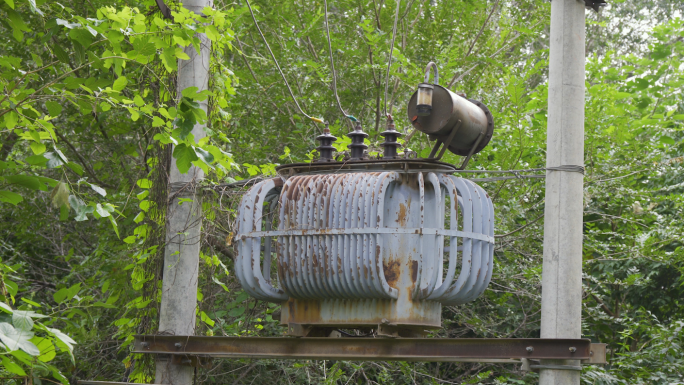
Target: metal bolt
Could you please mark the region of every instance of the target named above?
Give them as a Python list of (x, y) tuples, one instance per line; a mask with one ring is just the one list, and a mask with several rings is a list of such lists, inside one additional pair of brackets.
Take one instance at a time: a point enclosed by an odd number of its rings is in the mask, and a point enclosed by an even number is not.
[(182, 348), (183, 344), (182, 346), (182, 343), (178, 342), (173, 345), (178, 349)]
[(534, 350), (534, 348), (532, 346), (528, 346), (527, 348), (526, 346), (526, 350), (528, 353), (532, 353)]
[(390, 323), (390, 321), (384, 318), (381, 321), (382, 324), (389, 325)]
[(575, 353), (577, 349), (575, 348), (577, 347), (570, 347), (569, 350), (571, 353)]

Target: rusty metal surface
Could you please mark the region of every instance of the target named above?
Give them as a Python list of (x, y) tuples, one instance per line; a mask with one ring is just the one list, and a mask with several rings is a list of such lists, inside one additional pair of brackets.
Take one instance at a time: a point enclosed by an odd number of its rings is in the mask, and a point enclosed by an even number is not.
[[(255, 298), (273, 302), (285, 302), (282, 322), (298, 324), (364, 326), (376, 324), (383, 318), (396, 325), (440, 327), (440, 304), (461, 304), (474, 300), (486, 289), (492, 276), (494, 235), (493, 231), (494, 213), (491, 201), (483, 189), (468, 180), (433, 172), (406, 174), (392, 172), (366, 172), (345, 174), (301, 175), (288, 178), (280, 189), (272, 179), (255, 184), (243, 197), (238, 214), (236, 274), (244, 289)], [(277, 239), (277, 276), (280, 288), (272, 286), (270, 274), (271, 241)], [(277, 231), (270, 228), (270, 218), (279, 203)], [(445, 242), (459, 246), (445, 250)], [(265, 243), (262, 255), (262, 239)]]
[[(272, 287), (270, 277), (264, 277), (264, 271), (261, 267), (261, 238), (250, 238), (249, 239), (239, 240), (237, 244), (238, 251), (235, 262), (235, 272), (245, 291), (255, 298), (266, 301), (283, 301), (289, 298), (281, 288)], [(264, 204), (278, 198), (280, 188), (272, 178), (255, 185), (244, 195), (238, 210), (238, 235), (256, 231), (261, 231), (264, 217)], [(266, 242), (270, 245), (270, 237), (266, 237)]]
[(464, 98), (439, 85), (435, 85), (432, 98), (432, 110), (429, 116), (419, 116), (417, 110), (417, 93), (413, 94), (407, 107), (408, 118), (416, 129), (427, 134), (436, 136), (444, 141), (453, 130), (459, 120), (463, 122), (458, 133), (448, 147), (450, 151), (458, 155), (466, 156), (474, 145), (480, 135), (485, 135), (482, 141), (475, 146), (474, 154), (480, 152), (489, 142), (493, 134), (494, 127), (492, 114), (485, 105), (478, 101)]
[(417, 301), (410, 303), (409, 311), (400, 311), (402, 304), (395, 300), (383, 299), (344, 300), (337, 299), (333, 300), (300, 300), (292, 298), (281, 306), (281, 324), (285, 325), (289, 324), (324, 325), (329, 327), (346, 328), (366, 327), (375, 329), (384, 321), (392, 326), (421, 330), (441, 328), (441, 304), (433, 301)]
[(590, 359), (588, 361), (589, 364), (607, 364), (606, 357), (606, 353), (607, 345), (604, 343), (591, 343)]
[(234, 358), (322, 359), (363, 361), (368, 360), (399, 361), (443, 361), (509, 359), (562, 359), (591, 360), (591, 341), (587, 339), (487, 339), (377, 338), (287, 338), (178, 336), (135, 336), (134, 353), (179, 354)]
[(458, 169), (453, 165), (435, 160), (427, 159), (404, 158), (402, 159), (388, 159), (335, 162), (315, 163), (299, 163), (283, 165), (276, 167), (276, 171), (285, 178), (297, 175), (333, 174), (362, 172), (374, 172), (393, 171), (403, 173), (436, 172), (445, 173), (453, 173)]

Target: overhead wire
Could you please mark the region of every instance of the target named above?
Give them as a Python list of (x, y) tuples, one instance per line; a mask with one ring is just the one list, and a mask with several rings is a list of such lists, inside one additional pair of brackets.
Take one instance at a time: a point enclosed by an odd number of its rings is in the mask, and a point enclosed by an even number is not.
[(389, 57), (386, 74), (385, 80), (384, 97), (384, 115), (388, 116), (387, 107), (387, 96), (390, 70), (393, 56), (393, 49), (395, 41), (396, 35), (396, 31), (398, 19), (399, 11), (401, 0), (397, 0), (393, 29), (392, 39), (389, 53)]
[(300, 113), (309, 119), (315, 122), (320, 123), (324, 123), (324, 120), (321, 118), (317, 118), (310, 116), (303, 111), (296, 98), (287, 80), (264, 35), (259, 26), (249, 0), (245, 0), (249, 9), (250, 13), (255, 25), (271, 56), (281, 76), (284, 81), (293, 100), (296, 106)]
[(542, 168), (515, 170), (456, 170), (457, 173), (507, 173), (514, 174), (514, 176), (483, 178), (473, 178), (469, 180), (480, 182), (488, 182), (505, 180), (516, 179), (529, 179), (546, 178), (546, 174), (525, 175), (521, 175), (521, 173), (544, 171), (553, 171), (576, 172), (583, 174), (585, 170), (583, 166), (573, 165), (561, 165), (561, 166)]
[(342, 114), (353, 122), (356, 122), (357, 120), (353, 115), (349, 114), (342, 108), (340, 100), (338, 96), (337, 89), (337, 84), (336, 79), (337, 77), (333, 57), (329, 28), (327, 0), (324, 0), (325, 23), (326, 27), (327, 39), (329, 51), (331, 69), (333, 85), (333, 90), (337, 105)]

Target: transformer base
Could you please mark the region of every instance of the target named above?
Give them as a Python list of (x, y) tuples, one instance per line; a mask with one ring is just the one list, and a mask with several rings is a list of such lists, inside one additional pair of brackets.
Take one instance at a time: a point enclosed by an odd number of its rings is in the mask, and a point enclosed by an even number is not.
[(281, 304), (281, 325), (288, 325), (288, 334), (299, 336), (308, 336), (311, 331), (315, 329), (323, 330), (327, 328), (362, 329), (376, 329), (378, 333), (390, 336), (404, 336), (420, 334), (427, 329), (436, 329), (441, 328), (441, 304), (433, 301), (401, 301), (385, 299), (369, 299), (347, 300), (338, 299), (322, 300), (300, 300), (292, 298)]

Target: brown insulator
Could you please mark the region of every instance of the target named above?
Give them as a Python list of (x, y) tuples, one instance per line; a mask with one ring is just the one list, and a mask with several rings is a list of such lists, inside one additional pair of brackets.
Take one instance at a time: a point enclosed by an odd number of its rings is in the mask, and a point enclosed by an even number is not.
[(346, 135), (351, 138), (351, 143), (348, 147), (351, 153), (351, 160), (360, 160), (367, 159), (364, 153), (368, 146), (364, 143), (364, 139), (369, 137), (368, 133), (363, 132), (360, 122), (357, 122), (355, 127), (353, 131)]
[(380, 135), (384, 137), (385, 139), (384, 143), (380, 144), (384, 147), (383, 159), (394, 159), (398, 158), (397, 152), (397, 148), (401, 146), (401, 144), (397, 142), (398, 137), (404, 135), (396, 130), (392, 117), (388, 115), (387, 126), (386, 131), (382, 132)]
[(320, 135), (315, 139), (319, 141), (320, 145), (316, 148), (320, 155), (319, 159), (315, 162), (330, 162), (334, 161), (333, 152), (336, 149), (332, 146), (332, 142), (336, 141), (337, 139), (335, 136), (331, 135), (328, 127), (325, 127), (322, 135)]

